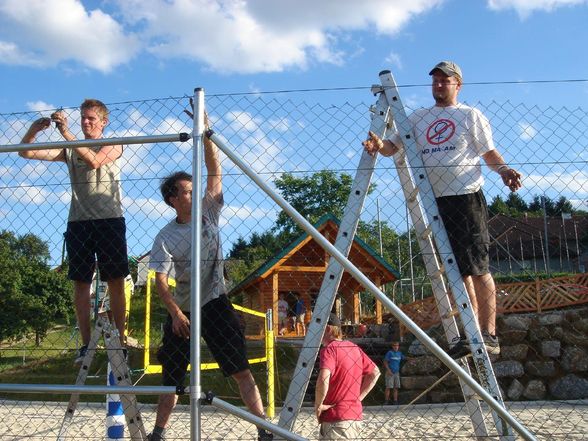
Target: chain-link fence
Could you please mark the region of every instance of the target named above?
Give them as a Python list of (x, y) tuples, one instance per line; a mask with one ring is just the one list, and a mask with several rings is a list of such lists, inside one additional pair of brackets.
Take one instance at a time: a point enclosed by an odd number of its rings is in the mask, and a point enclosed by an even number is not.
[[(540, 439), (582, 439), (588, 431), (588, 309), (581, 306), (588, 298), (585, 270), (588, 239), (586, 149), (588, 114), (582, 109), (528, 107), (521, 103), (471, 103), (489, 117), (496, 144), (508, 164), (522, 174), (523, 188), (512, 196), (496, 174), (483, 165), (484, 189), (490, 209), (490, 264), (501, 296), (512, 300), (518, 291), (525, 292), (500, 313), (496, 324), (502, 352), (492, 362), (508, 411)], [(82, 340), (77, 329), (67, 272), (69, 264), (64, 241), (71, 196), (68, 168), (64, 163), (27, 160), (14, 153), (0, 154), (2, 203), (0, 261), (3, 268), (0, 284), (0, 382), (6, 384), (75, 384), (78, 368), (72, 365)], [(361, 143), (370, 124), (370, 101), (329, 104), (304, 94), (242, 94), (206, 96), (206, 106), (212, 128), (269, 186), (275, 188), (328, 239), (334, 241), (363, 149)], [(224, 202), (219, 226), (226, 285), (232, 302), (259, 311), (273, 310), (276, 341), (274, 374), (268, 382), (265, 364), (250, 365), (265, 406), (270, 386), (276, 399), (276, 414), (285, 400), (329, 256), (232, 162), (221, 154)], [(428, 438), (472, 438), (474, 433), (457, 378), (411, 335), (402, 334), (397, 321), (374, 297), (345, 274), (333, 308), (341, 320), (345, 338), (358, 343), (380, 370), (393, 340), (400, 340), (400, 350), (409, 358), (400, 365), (400, 389), (386, 386), (383, 374), (364, 401), (364, 422), (357, 439)], [(435, 314), (436, 307), (414, 306), (431, 298), (431, 287), (392, 159), (380, 157), (377, 162), (350, 259), (396, 303), (405, 307), (413, 319)], [(192, 172), (192, 141), (126, 145), (119, 163), (130, 272), (136, 282), (157, 234), (178, 215), (163, 199), (160, 192), (161, 179), (177, 171)], [(107, 104), (110, 111), (104, 137), (125, 137), (193, 132), (187, 97)], [(2, 439), (54, 439), (58, 435), (69, 395), (22, 391), (1, 394)], [(142, 344), (145, 336), (145, 288), (136, 285), (128, 323), (128, 358), (134, 385), (162, 385), (161, 374), (145, 374)], [(72, 439), (103, 439), (108, 427), (103, 395), (83, 395), (68, 433)], [(202, 413), (202, 439), (257, 439), (256, 426), (207, 406)], [(19, 144), (33, 120), (51, 115), (56, 109), (45, 111), (0, 115), (0, 145)], [(225, 400), (243, 407), (241, 384), (226, 378), (220, 371), (202, 371), (202, 388)], [(313, 408), (318, 362), (293, 431), (312, 440), (320, 436)], [(169, 421), (165, 439), (189, 439), (189, 399), (182, 396)], [(250, 357), (263, 350), (260, 324), (243, 322)], [(99, 350), (85, 384), (106, 385), (106, 358)], [(137, 396), (147, 431), (156, 425), (156, 397)], [(74, 138), (83, 139), (78, 107), (62, 108)], [(64, 141), (57, 127), (53, 124), (37, 136), (36, 143)], [(512, 304), (551, 297), (550, 307), (517, 310)], [(446, 349), (438, 320), (430, 319), (422, 327)], [(512, 286), (534, 286), (557, 277), (566, 279), (531, 291)], [(150, 299), (164, 316), (166, 310), (156, 295)], [(492, 420), (487, 420), (491, 438), (495, 436)], [(153, 330), (160, 336), (161, 323)]]

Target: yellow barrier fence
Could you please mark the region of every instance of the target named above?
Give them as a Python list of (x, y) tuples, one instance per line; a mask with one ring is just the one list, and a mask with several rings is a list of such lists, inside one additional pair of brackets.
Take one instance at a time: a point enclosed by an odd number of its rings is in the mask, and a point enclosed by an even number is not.
[[(263, 319), (264, 323), (264, 345), (265, 347), (264, 356), (249, 359), (249, 364), (266, 363), (267, 385), (267, 403), (266, 414), (271, 418), (275, 416), (275, 389), (274, 376), (275, 371), (274, 344), (275, 340), (270, 309), (267, 314), (243, 307), (239, 305), (233, 304), (233, 307), (238, 311)], [(146, 309), (145, 323), (144, 364), (143, 368), (145, 374), (156, 374), (162, 372), (162, 366), (156, 362), (151, 362), (151, 339), (152, 319), (151, 315), (152, 311), (152, 294), (155, 277), (155, 271), (149, 270), (147, 279), (146, 288), (145, 311)], [(220, 368), (216, 362), (201, 363), (201, 370), (211, 370)], [(176, 284), (174, 280), (170, 278), (168, 281), (170, 287), (174, 288)]]

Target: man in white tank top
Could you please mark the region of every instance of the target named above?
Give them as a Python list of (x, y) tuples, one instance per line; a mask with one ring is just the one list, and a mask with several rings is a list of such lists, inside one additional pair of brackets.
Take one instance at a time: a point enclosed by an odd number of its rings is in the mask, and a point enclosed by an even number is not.
[[(67, 163), (70, 180), (72, 195), (65, 238), (69, 262), (69, 278), (74, 282), (74, 301), (82, 342), (75, 363), (82, 363), (91, 336), (90, 297), (92, 278), (97, 264), (101, 280), (107, 281), (112, 313), (123, 344), (126, 308), (124, 290), (125, 278), (129, 273), (126, 238), (126, 227), (121, 204), (120, 171), (119, 161), (123, 151), (122, 145), (20, 151), (19, 155), (23, 158)], [(81, 104), (81, 128), (85, 139), (100, 139), (108, 122), (108, 109), (100, 100), (88, 99)], [(23, 138), (21, 143), (33, 143), (38, 133), (48, 128), (53, 121), (66, 141), (74, 141), (75, 137), (69, 130), (65, 113), (59, 110), (47, 118), (41, 118), (33, 122)]]

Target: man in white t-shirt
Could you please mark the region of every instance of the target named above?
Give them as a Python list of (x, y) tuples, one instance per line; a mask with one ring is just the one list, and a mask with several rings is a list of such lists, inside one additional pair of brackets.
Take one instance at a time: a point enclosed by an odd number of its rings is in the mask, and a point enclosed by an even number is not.
[[(480, 158), (484, 159), (488, 167), (500, 175), (503, 182), (512, 192), (521, 188), (521, 175), (507, 165), (494, 144), (490, 125), (486, 117), (477, 109), (458, 103), (457, 97), (463, 83), (463, 77), (460, 67), (451, 61), (441, 61), (429, 73), (432, 77), (432, 94), (436, 104), (432, 107), (417, 110), (409, 118), (413, 126), (414, 135), (430, 180), (447, 233), (481, 330), (488, 353), (499, 354), (500, 348), (496, 335), (496, 291), (494, 281), (489, 269), (488, 209), (482, 190), (483, 181)], [(393, 155), (404, 146), (398, 133), (394, 133), (387, 139), (381, 139), (371, 131), (363, 145), (369, 154), (381, 153), (385, 156)], [(456, 356), (463, 355), (468, 350), (463, 339), (449, 352)]]

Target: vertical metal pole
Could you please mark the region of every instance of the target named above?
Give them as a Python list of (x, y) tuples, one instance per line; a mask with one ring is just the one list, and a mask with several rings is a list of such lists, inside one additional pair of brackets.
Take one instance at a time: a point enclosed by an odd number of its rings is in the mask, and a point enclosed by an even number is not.
[(508, 263), (510, 275), (511, 274), (513, 273), (512, 264), (512, 255), (510, 251), (510, 246), (508, 236), (508, 232), (506, 235), (506, 244), (508, 259)]
[(546, 207), (546, 200), (545, 196), (541, 196), (541, 199), (544, 217), (545, 244), (545, 254), (544, 252), (545, 258), (546, 271), (549, 275), (551, 273), (550, 266), (550, 260), (548, 240), (549, 235), (548, 234), (548, 227)]
[(377, 216), (378, 232), (379, 240), (380, 256), (383, 257), (383, 250), (382, 231), (381, 226), (380, 215), (379, 198), (376, 198)]
[(533, 258), (534, 272), (537, 273), (537, 261), (535, 248), (534, 241), (534, 235), (531, 236), (532, 242), (532, 250)]
[(402, 261), (401, 251), (400, 236), (399, 235), (397, 239), (398, 257), (398, 270), (400, 274), (399, 284), (400, 286), (400, 297), (403, 301), (404, 300), (403, 289), (402, 266)]
[(578, 262), (578, 271), (579, 273), (583, 272), (582, 269), (580, 252), (579, 248), (579, 244), (577, 227), (577, 223), (578, 222), (574, 221), (575, 243), (576, 241), (576, 250)]
[(267, 406), (266, 413), (269, 418), (273, 418), (275, 415), (275, 350), (274, 346), (275, 340), (273, 328), (273, 309), (267, 309), (265, 324), (266, 328), (265, 332), (266, 336), (266, 350), (267, 382)]
[(544, 264), (544, 270), (547, 274), (548, 270), (547, 261), (545, 253), (545, 249), (543, 239), (542, 233), (540, 232), (539, 232), (541, 248)]
[(410, 275), (411, 281), (411, 290), (413, 294), (413, 302), (415, 299), (415, 292), (414, 277), (413, 258), (412, 241), (410, 223), (409, 206), (407, 202), (405, 205), (406, 209), (407, 225), (407, 232), (409, 252)]
[(564, 271), (563, 266), (563, 254), (562, 243), (562, 239), (561, 234), (558, 234), (559, 242), (559, 253), (560, 271), (562, 272)]
[(566, 250), (566, 254), (568, 271), (571, 271), (572, 266), (570, 262), (570, 256), (567, 237), (566, 226), (566, 219), (564, 214), (562, 211), (562, 222), (564, 241), (564, 245)]
[(202, 175), (201, 168), (203, 151), (202, 135), (204, 131), (204, 89), (196, 88), (194, 92), (193, 127), (193, 165), (192, 170), (193, 184), (191, 235), (191, 315), (190, 319), (191, 325), (190, 330), (191, 347), (190, 360), (191, 366), (190, 389), (191, 441), (199, 441), (201, 432), (200, 404), (201, 392), (200, 365), (200, 337), (201, 333), (200, 302), (201, 278), (200, 270), (201, 254), (200, 246), (202, 213), (201, 203), (202, 185)]

